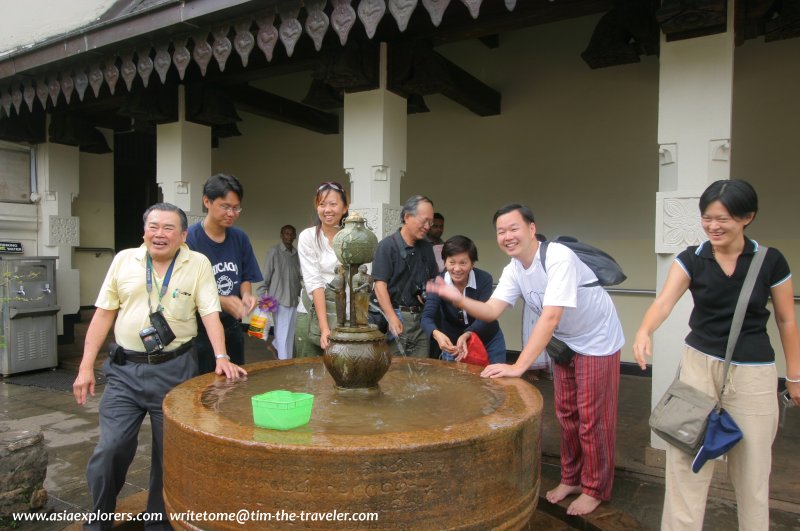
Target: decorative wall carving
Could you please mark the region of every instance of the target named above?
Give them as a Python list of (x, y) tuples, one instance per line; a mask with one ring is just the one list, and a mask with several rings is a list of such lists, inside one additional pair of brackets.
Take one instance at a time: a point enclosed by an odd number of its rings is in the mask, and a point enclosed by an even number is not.
[(259, 27), (257, 35), (257, 42), (259, 47), (263, 52), (270, 63), (272, 60), (274, 48), (279, 37), (278, 32), (274, 26), (274, 15), (271, 14), (260, 18), (256, 18), (256, 22)]
[(437, 27), (440, 25), (443, 15), (451, 0), (422, 0), (423, 5), (430, 15), (433, 25)]
[(19, 87), (15, 87), (11, 93), (12, 103), (18, 115), (21, 109), (21, 104), (23, 100), (22, 92), (20, 91)]
[(279, 31), (280, 39), (284, 46), (289, 57), (293, 55), (294, 48), (302, 32), (302, 25), (297, 19), (299, 13), (299, 9), (295, 8), (281, 11), (280, 14), (282, 20)]
[(89, 82), (87, 74), (81, 70), (75, 73), (77, 74), (74, 77), (74, 85), (78, 95), (80, 101), (83, 101), (84, 95), (87, 88), (88, 88)]
[(483, 0), (461, 0), (463, 4), (467, 7), (473, 19), (477, 19), (479, 15), (480, 7)]
[(178, 71), (179, 77), (182, 81), (184, 78), (185, 72), (191, 59), (191, 55), (186, 45), (188, 41), (187, 39), (180, 39), (175, 41), (175, 46), (172, 57), (173, 63)]
[(712, 161), (721, 161), (728, 162), (730, 159), (730, 143), (729, 139), (715, 139), (709, 141), (710, 155)]
[(227, 60), (232, 50), (232, 42), (227, 38), (228, 26), (215, 29), (213, 33), (215, 39), (213, 45), (212, 50), (213, 56), (217, 61), (221, 72), (224, 71)]
[(3, 91), (0, 97), (0, 106), (2, 106), (6, 116), (9, 116), (10, 114), (12, 102), (11, 101), (11, 95), (4, 90)]
[(395, 232), (400, 226), (400, 214), (403, 209), (390, 207), (391, 206), (384, 205), (383, 210), (383, 234), (379, 237), (381, 238), (385, 237)]
[(137, 53), (137, 70), (145, 88), (147, 88), (150, 77), (154, 69), (154, 65), (153, 61), (150, 57), (150, 47), (140, 49)]
[(730, 178), (730, 139), (713, 139), (709, 141), (709, 181), (712, 182), (718, 180)]
[(412, 13), (417, 6), (418, 0), (388, 0), (388, 8), (390, 12), (395, 19), (401, 32), (406, 29)]
[(36, 87), (36, 94), (43, 108), (46, 109), (47, 107), (47, 100), (49, 93), (48, 87), (43, 80), (38, 80)]
[(659, 161), (660, 165), (665, 166), (663, 165), (673, 164), (677, 162), (677, 144), (663, 144), (659, 146)]
[(366, 219), (366, 223), (367, 227), (374, 232), (379, 239), (382, 237), (377, 233), (379, 225), (378, 223), (379, 217), (378, 218), (379, 208), (377, 207), (360, 207), (353, 211), (362, 215)]
[(379, 22), (384, 16), (386, 9), (386, 5), (384, 0), (361, 0), (358, 6), (358, 16), (365, 28), (367, 34), (370, 39), (373, 38)]
[(90, 68), (89, 75), (89, 84), (93, 91), (96, 99), (99, 95), (99, 91), (103, 83), (103, 73), (100, 68), (96, 64)]
[(385, 165), (377, 165), (372, 167), (373, 175), (373, 181), (387, 181), (389, 173), (389, 167)]
[(51, 246), (63, 245), (76, 246), (80, 244), (79, 217), (63, 217), (50, 215), (49, 221), (48, 241), (46, 245)]
[(323, 10), (327, 0), (309, 0), (305, 3), (308, 14), (306, 19), (305, 28), (306, 32), (311, 38), (317, 51), (321, 49), (325, 33), (327, 32), (330, 22), (328, 17)]
[(166, 81), (166, 77), (172, 62), (168, 49), (169, 43), (163, 43), (156, 46), (156, 52), (154, 60), (154, 67), (163, 85)]
[(207, 67), (213, 54), (211, 46), (207, 41), (207, 33), (200, 33), (193, 36), (192, 38), (194, 45), (192, 57), (200, 68), (202, 75), (206, 75)]
[(706, 239), (700, 223), (700, 217), (698, 208), (699, 192), (659, 192), (657, 195), (655, 252), (668, 254), (680, 252), (688, 245), (695, 245)]
[(135, 63), (133, 61), (133, 51), (127, 51), (122, 57), (122, 61), (120, 70), (121, 76), (129, 92), (131, 91), (133, 81), (135, 78), (137, 71)]
[(65, 97), (66, 103), (69, 104), (71, 99), (72, 94), (74, 89), (74, 82), (72, 76), (69, 74), (62, 74), (61, 77), (61, 83), (60, 81), (61, 90)]
[(332, 0), (334, 7), (331, 17), (331, 23), (340, 40), (343, 47), (346, 44), (349, 33), (354, 24), (357, 17), (355, 10), (351, 6), (351, 0)]
[(234, 48), (240, 56), (243, 66), (246, 67), (248, 63), (249, 55), (255, 45), (255, 39), (250, 31), (251, 21), (250, 18), (235, 24), (236, 32), (234, 39)]
[(116, 85), (119, 79), (120, 72), (116, 66), (114, 58), (107, 60), (105, 68), (103, 72), (103, 77), (105, 81), (109, 88), (111, 94), (114, 94)]
[(23, 98), (30, 111), (33, 111), (33, 106), (35, 95), (35, 89), (32, 82), (23, 88)]

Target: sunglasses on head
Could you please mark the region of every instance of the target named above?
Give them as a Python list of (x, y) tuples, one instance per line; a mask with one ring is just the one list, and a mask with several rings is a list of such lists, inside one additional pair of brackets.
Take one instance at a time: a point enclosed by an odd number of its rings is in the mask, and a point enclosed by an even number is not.
[(335, 182), (324, 182), (318, 187), (317, 192), (320, 192), (326, 189), (333, 189), (342, 193), (344, 193), (344, 190), (340, 184)]

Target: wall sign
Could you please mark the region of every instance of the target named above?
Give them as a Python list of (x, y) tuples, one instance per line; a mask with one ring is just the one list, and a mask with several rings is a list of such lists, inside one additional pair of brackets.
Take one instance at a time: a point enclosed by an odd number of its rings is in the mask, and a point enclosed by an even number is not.
[(21, 254), (23, 253), (23, 246), (21, 242), (7, 241), (0, 241), (0, 253)]

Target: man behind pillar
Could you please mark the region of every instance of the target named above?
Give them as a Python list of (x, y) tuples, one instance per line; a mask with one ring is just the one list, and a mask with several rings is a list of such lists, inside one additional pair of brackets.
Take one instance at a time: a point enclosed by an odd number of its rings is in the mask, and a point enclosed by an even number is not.
[(422, 309), (425, 301), (425, 288), (427, 281), (433, 279), (439, 272), (431, 244), (426, 238), (429, 229), (433, 222), (433, 204), (429, 199), (419, 194), (409, 198), (404, 205), (401, 214), (401, 229), (379, 242), (372, 265), (372, 276), (374, 280), (374, 292), (381, 309), (387, 318), (390, 334), (397, 339), (391, 343), (394, 352), (408, 356), (428, 358), (430, 344), (429, 339), (420, 326)]
[(440, 272), (444, 271), (444, 262), (441, 256), (441, 254), (444, 242), (442, 236), (444, 230), (445, 218), (441, 213), (437, 212), (433, 216), (433, 222), (429, 229), (427, 236), (428, 241), (433, 245), (434, 255)]
[(219, 299), (208, 259), (185, 246), (187, 223), (186, 214), (173, 204), (159, 203), (148, 208), (144, 215), (144, 244), (138, 248), (124, 250), (115, 256), (98, 295), (95, 312), (86, 335), (83, 356), (73, 390), (77, 403), (84, 406), (88, 394), (95, 395), (94, 362), (113, 324), (114, 337), (109, 358), (102, 365), (107, 382), (99, 407), (100, 439), (87, 466), (87, 481), (93, 500), (92, 511), (103, 518), (87, 522), (86, 529), (111, 529), (117, 496), (124, 485), (127, 471), (136, 453), (138, 434), (145, 414), (150, 414), (152, 433), (151, 465), (147, 513), (161, 513), (161, 520), (146, 523), (146, 528), (171, 530), (165, 519), (162, 489), (163, 398), (172, 388), (197, 374), (197, 363), (193, 340), (197, 332), (195, 313), (200, 314), (216, 354), (216, 373), (232, 378), (246, 375), (244, 370), (230, 362), (226, 353), (223, 331), (219, 318)]
[(296, 238), (296, 229), (291, 225), (286, 225), (281, 228), (280, 235), (281, 243), (270, 248), (266, 255), (264, 270), (264, 283), (260, 292), (269, 294), (278, 301), (278, 307), (274, 315), (274, 345), (277, 351), (279, 359), (291, 359), (293, 355), (294, 332), (296, 323), (298, 299), (300, 294), (302, 274), (297, 250), (293, 247), (293, 243)]
[[(262, 280), (261, 272), (248, 237), (243, 231), (233, 226), (242, 211), (243, 187), (233, 175), (217, 174), (207, 180), (203, 189), (203, 203), (208, 213), (201, 222), (193, 224), (188, 231), (187, 243), (190, 248), (205, 255), (211, 262), (222, 308), (221, 319), (225, 333), (226, 348), (233, 362), (240, 365), (245, 363), (244, 354), (244, 333), (240, 322), (253, 310), (257, 301), (252, 292), (251, 284)], [(197, 351), (200, 375), (214, 371), (214, 353), (202, 322), (198, 320)]]

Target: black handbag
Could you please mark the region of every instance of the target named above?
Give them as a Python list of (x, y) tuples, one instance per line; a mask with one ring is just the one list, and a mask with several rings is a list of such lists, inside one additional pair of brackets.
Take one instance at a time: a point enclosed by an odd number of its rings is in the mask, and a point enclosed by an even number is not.
[(564, 342), (552, 336), (545, 348), (548, 355), (553, 361), (554, 363), (565, 366), (568, 365), (575, 355), (576, 353)]

